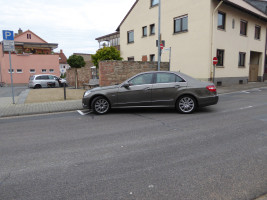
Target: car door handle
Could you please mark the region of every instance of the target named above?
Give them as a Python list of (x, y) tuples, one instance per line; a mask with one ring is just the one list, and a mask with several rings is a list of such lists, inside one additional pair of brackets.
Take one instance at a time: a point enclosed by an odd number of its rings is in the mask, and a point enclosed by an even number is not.
[(178, 85), (175, 85), (174, 88), (180, 88), (182, 86)]
[(148, 87), (143, 90), (150, 90), (152, 88)]

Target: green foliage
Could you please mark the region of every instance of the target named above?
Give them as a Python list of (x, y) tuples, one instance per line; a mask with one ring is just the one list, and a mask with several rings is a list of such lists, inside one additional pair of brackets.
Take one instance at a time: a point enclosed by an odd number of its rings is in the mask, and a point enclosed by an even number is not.
[(66, 78), (66, 73), (62, 74), (61, 74), (60, 78)]
[(112, 47), (104, 47), (98, 50), (95, 55), (92, 55), (92, 60), (95, 66), (98, 68), (99, 61), (108, 60), (122, 60), (122, 58), (120, 56), (120, 51), (115, 48), (116, 47), (110, 46)]
[(71, 56), (67, 59), (67, 63), (72, 67), (70, 68), (79, 68), (84, 67), (86, 63), (85, 62), (83, 57), (78, 55), (73, 55)]

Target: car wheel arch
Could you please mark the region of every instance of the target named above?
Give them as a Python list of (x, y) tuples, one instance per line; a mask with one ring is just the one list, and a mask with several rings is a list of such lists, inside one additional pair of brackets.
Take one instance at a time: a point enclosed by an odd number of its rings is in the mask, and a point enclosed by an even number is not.
[(91, 105), (94, 99), (99, 97), (103, 97), (104, 98), (109, 102), (111, 108), (111, 103), (109, 99), (109, 97), (108, 99), (105, 95), (101, 94), (96, 94), (90, 98), (89, 105), (88, 105), (90, 109), (91, 107)]
[(196, 103), (197, 108), (199, 105), (197, 97), (193, 94), (191, 93), (184, 93), (180, 94), (176, 99), (175, 104), (176, 106), (177, 101), (183, 96), (191, 96), (193, 99), (194, 97), (194, 99)]

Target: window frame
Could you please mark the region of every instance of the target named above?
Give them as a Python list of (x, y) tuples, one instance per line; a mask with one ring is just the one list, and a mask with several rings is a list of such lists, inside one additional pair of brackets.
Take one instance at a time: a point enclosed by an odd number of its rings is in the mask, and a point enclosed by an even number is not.
[(16, 73), (23, 73), (23, 69), (16, 69)]
[[(239, 52), (238, 67), (243, 68), (246, 66), (246, 52)], [(243, 58), (242, 56), (243, 54)]]
[[(142, 37), (147, 37), (147, 26), (143, 26), (145, 27), (142, 27)], [(146, 33), (145, 31), (146, 29)]]
[[(31, 73), (35, 73), (37, 71), (34, 69), (30, 69), (29, 72)], [(34, 71), (31, 71), (32, 70)]]
[[(218, 16), (217, 25), (217, 29), (221, 30), (225, 30), (226, 26), (226, 13), (219, 11), (218, 12)], [(219, 25), (219, 15), (222, 15), (223, 16), (222, 21), (222, 25)]]
[(56, 71), (53, 69), (49, 69), (49, 73), (54, 73)]
[(155, 62), (156, 58), (155, 60), (155, 54), (150, 54), (149, 58), (151, 62)]
[(42, 74), (43, 73), (46, 73), (48, 71), (45, 69), (41, 69)]
[[(223, 67), (224, 65), (225, 50), (223, 49), (217, 49), (216, 54), (216, 56), (218, 60), (218, 62), (216, 66), (219, 67)], [(218, 53), (219, 51), (223, 53), (222, 55), (222, 59), (220, 59)]]
[[(129, 44), (134, 43), (134, 34), (134, 30), (129, 30), (131, 31), (127, 31), (127, 43)], [(131, 32), (133, 35), (133, 39), (131, 42), (130, 40), (130, 36)]]
[[(8, 73), (11, 73), (10, 70), (11, 69), (8, 69)], [(14, 70), (15, 69), (12, 69), (12, 73), (15, 73)]]
[(155, 26), (155, 24), (150, 24), (149, 28), (150, 26), (150, 35), (155, 35), (156, 31)]
[(129, 61), (134, 61), (134, 56), (131, 56), (126, 59)]
[[(255, 30), (254, 39), (259, 40), (260, 40), (261, 34), (261, 26), (257, 25), (255, 25)], [(257, 28), (258, 30), (258, 35), (257, 32)]]
[[(246, 20), (242, 20), (241, 18), (240, 23), (240, 35), (243, 36), (247, 36), (247, 32), (248, 22)], [(245, 33), (243, 33), (242, 27), (243, 29), (242, 24), (246, 25), (245, 26)]]
[[(188, 18), (188, 14), (184, 15), (178, 17), (175, 17), (173, 21), (174, 21), (174, 34), (185, 32), (188, 32)], [(176, 21), (179, 20), (180, 20), (180, 31), (176, 31)], [(185, 19), (187, 19), (186, 22), (187, 22), (186, 27), (186, 29), (183, 29), (184, 18)]]
[[(150, 7), (153, 7), (158, 6), (159, 2), (158, 0), (151, 0), (150, 5)], [(158, 1), (156, 4), (155, 1)]]

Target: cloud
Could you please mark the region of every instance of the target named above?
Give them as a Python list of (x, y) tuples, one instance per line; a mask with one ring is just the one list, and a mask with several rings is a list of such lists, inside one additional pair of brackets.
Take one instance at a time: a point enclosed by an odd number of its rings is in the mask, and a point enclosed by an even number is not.
[(114, 32), (135, 1), (135, 0), (72, 0), (27, 0), (21, 1), (17, 0), (13, 0), (5, 4), (1, 4), (0, 11), (0, 29), (5, 30), (13, 30), (15, 33), (20, 27), (24, 31), (29, 29), (48, 42), (54, 43), (58, 43), (60, 49), (61, 47), (68, 56), (77, 51), (83, 51), (79, 53), (94, 53), (98, 48), (98, 44), (95, 38)]

